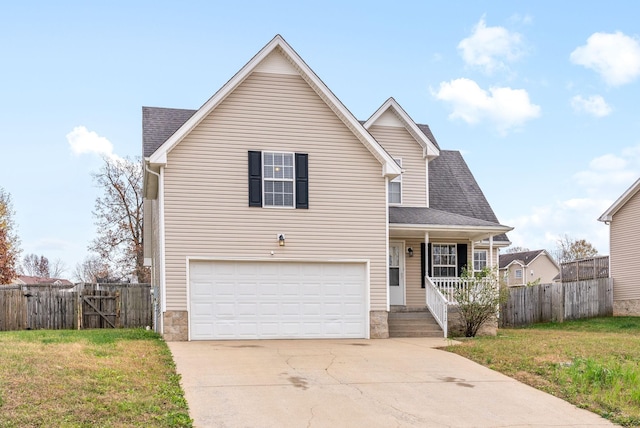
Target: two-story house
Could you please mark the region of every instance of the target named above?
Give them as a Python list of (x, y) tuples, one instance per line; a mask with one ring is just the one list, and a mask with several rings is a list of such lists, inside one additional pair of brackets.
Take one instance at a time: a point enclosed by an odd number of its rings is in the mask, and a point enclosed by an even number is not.
[(160, 330), (167, 340), (299, 338), (379, 338), (388, 336), (388, 314), (393, 305), (425, 307), (429, 289), (436, 289), (439, 278), (459, 277), (463, 266), (476, 269), (497, 265), (499, 248), (509, 245), (505, 232), (512, 229), (500, 224), (459, 152), (442, 150), (426, 125), (417, 125), (393, 98), (386, 101), (367, 121), (359, 122), (281, 36), (276, 36), (198, 110), (143, 107), (145, 259), (152, 268), (152, 282), (159, 285), (161, 305)]
[(524, 286), (536, 282), (544, 284), (548, 284), (559, 281), (560, 267), (555, 260), (545, 249), (539, 250), (527, 251), (503, 254), (499, 255), (499, 275), (506, 286)]

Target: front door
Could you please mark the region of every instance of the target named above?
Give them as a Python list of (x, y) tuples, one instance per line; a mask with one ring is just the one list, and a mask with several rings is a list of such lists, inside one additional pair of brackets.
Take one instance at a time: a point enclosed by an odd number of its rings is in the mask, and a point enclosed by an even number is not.
[(390, 242), (389, 247), (389, 295), (390, 305), (405, 305), (405, 293), (404, 270), (404, 244), (401, 242)]

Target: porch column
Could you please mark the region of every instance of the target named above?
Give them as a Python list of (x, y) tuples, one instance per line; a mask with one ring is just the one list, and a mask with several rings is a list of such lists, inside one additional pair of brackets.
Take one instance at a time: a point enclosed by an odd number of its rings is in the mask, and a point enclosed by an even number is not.
[(425, 272), (425, 276), (429, 277), (429, 266), (430, 266), (428, 258), (428, 251), (429, 237), (429, 233), (425, 231), (424, 243), (425, 241), (425, 250), (423, 255), (422, 253), (423, 261), (424, 259)]
[(494, 266), (494, 263), (493, 256), (494, 258), (493, 241), (493, 236), (490, 236), (489, 241), (490, 251), (490, 266), (493, 270)]
[[(475, 241), (471, 240), (470, 239), (471, 249), (471, 272), (474, 273), (475, 273)], [(466, 265), (469, 266), (469, 263)]]

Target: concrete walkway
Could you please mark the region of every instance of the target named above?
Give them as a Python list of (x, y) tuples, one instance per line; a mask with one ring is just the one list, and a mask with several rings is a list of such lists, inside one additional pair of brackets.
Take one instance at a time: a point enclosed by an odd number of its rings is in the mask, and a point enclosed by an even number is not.
[(515, 427), (597, 427), (614, 426), (603, 418), (458, 356), (433, 348), (447, 344), (446, 339), (412, 338), (377, 340), (314, 340), (179, 342), (169, 342), (196, 427)]

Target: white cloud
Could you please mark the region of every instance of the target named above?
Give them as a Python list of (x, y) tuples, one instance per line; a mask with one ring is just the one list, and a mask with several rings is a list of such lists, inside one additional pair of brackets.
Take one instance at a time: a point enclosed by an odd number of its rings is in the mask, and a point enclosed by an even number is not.
[(506, 64), (515, 61), (523, 55), (522, 42), (522, 38), (520, 33), (512, 32), (501, 26), (487, 27), (483, 16), (475, 26), (471, 35), (458, 43), (458, 48), (465, 63), (470, 66), (478, 67), (486, 73), (490, 74), (497, 70), (508, 68)]
[(587, 98), (578, 95), (573, 97), (571, 100), (571, 105), (575, 112), (584, 112), (596, 117), (604, 117), (608, 115), (612, 112), (612, 108), (608, 105), (602, 96), (596, 95), (590, 96)]
[(596, 219), (609, 207), (611, 202), (606, 199), (575, 198), (564, 201), (556, 201), (544, 206), (532, 207), (529, 214), (506, 220), (504, 223), (514, 227), (513, 231), (507, 234), (514, 245), (525, 247), (532, 250), (539, 249), (546, 249), (552, 251), (556, 249), (558, 239), (566, 235), (578, 239), (586, 239), (602, 254), (608, 254), (608, 228)]
[(611, 86), (618, 86), (631, 82), (640, 75), (640, 44), (637, 39), (627, 36), (619, 31), (615, 33), (594, 33), (587, 40), (587, 44), (576, 48), (570, 55), (570, 60), (574, 63), (592, 69), (601, 75), (607, 84)]
[(106, 156), (110, 158), (119, 158), (113, 151), (113, 145), (107, 138), (99, 136), (95, 131), (89, 131), (85, 126), (76, 126), (71, 132), (66, 135), (67, 140), (73, 153), (77, 155), (86, 154), (96, 154), (102, 156)]
[(565, 235), (579, 239), (585, 239), (593, 244), (601, 254), (607, 254), (609, 250), (609, 228), (596, 220), (640, 175), (640, 145), (623, 149), (619, 155), (610, 153), (593, 158), (585, 170), (574, 174), (572, 178), (575, 184), (573, 188), (574, 198), (552, 201), (545, 205), (532, 207), (527, 214), (517, 217), (505, 220), (505, 224), (515, 227), (509, 236), (514, 245), (536, 249), (543, 248), (554, 250), (557, 239)]
[(640, 174), (640, 145), (636, 149), (632, 148), (626, 149), (623, 153), (624, 158), (613, 154), (607, 154), (594, 158), (589, 164), (589, 168), (583, 171), (577, 172), (573, 177), (574, 181), (585, 189), (589, 194), (596, 195), (608, 195), (611, 203), (617, 196), (610, 194), (618, 192), (621, 194), (625, 188), (635, 181)]
[(449, 82), (442, 82), (437, 92), (431, 91), (437, 99), (447, 102), (452, 106), (453, 110), (449, 117), (451, 119), (459, 118), (470, 124), (474, 124), (486, 119), (494, 123), (501, 134), (506, 134), (510, 129), (519, 127), (529, 120), (540, 116), (540, 106), (531, 103), (527, 91), (522, 89), (514, 89), (507, 87), (491, 87), (488, 91), (481, 88), (475, 81), (463, 77)]

